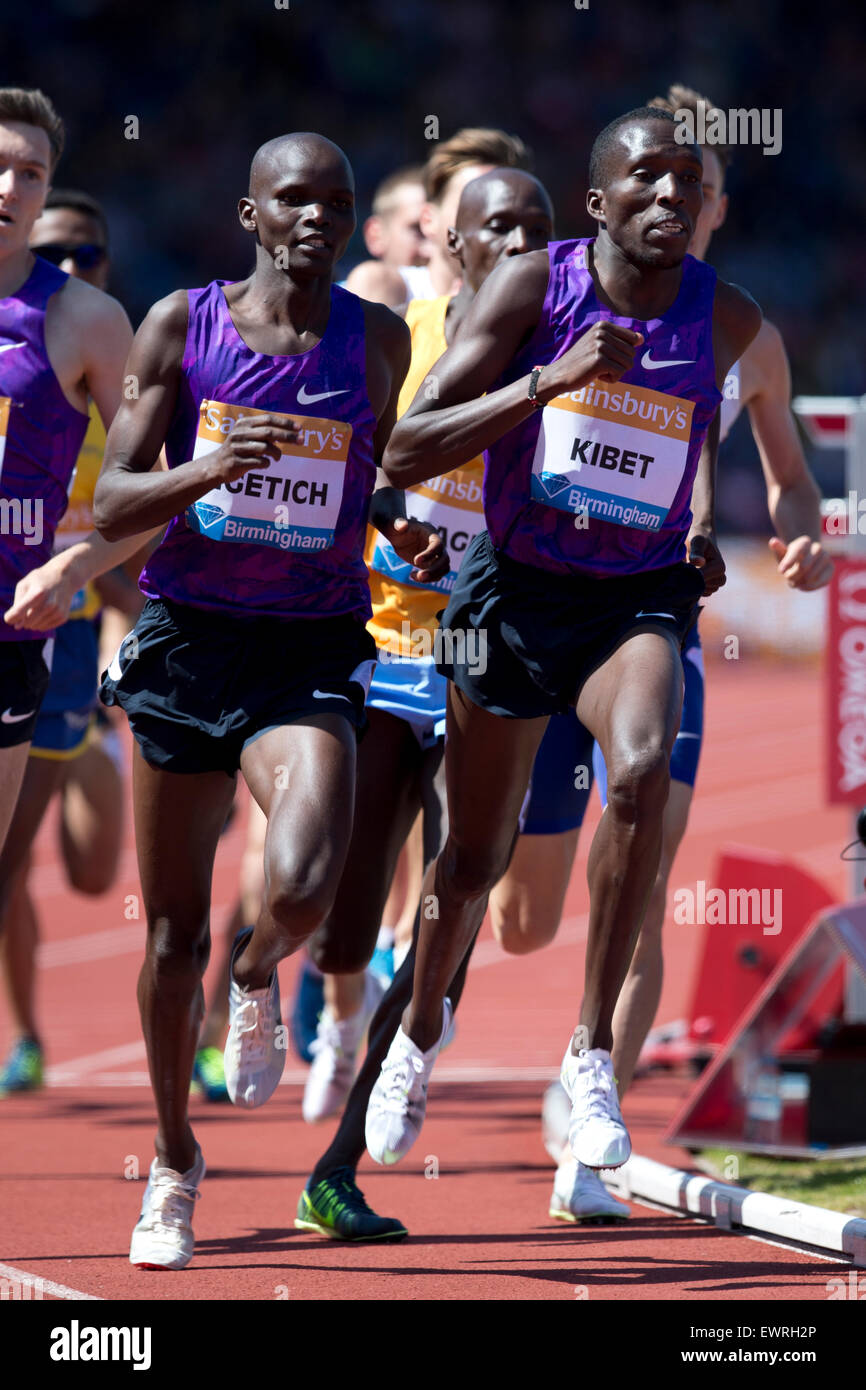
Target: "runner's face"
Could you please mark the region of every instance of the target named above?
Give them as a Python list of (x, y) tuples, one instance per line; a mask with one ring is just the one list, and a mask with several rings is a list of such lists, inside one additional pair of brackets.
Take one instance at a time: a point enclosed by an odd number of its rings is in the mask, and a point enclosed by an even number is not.
[(552, 207), (534, 180), (518, 176), (511, 178), (505, 177), (485, 185), (481, 200), (472, 209), (468, 217), (462, 217), (459, 234), (460, 258), (466, 282), (475, 293), (497, 265), (505, 259), (530, 251), (544, 249), (553, 235)]
[(619, 151), (609, 159), (607, 185), (603, 190), (591, 190), (588, 196), (588, 210), (606, 225), (609, 237), (631, 263), (659, 268), (673, 267), (683, 262), (702, 204), (702, 165), (697, 146), (676, 144), (671, 123), (666, 121), (645, 121), (625, 128), (620, 132)]
[(420, 221), (421, 210), (425, 201), (423, 189), (419, 184), (408, 184), (397, 190), (399, 201), (394, 209), (382, 217), (384, 244), (381, 258), (384, 263), (394, 266), (416, 266), (425, 265), (429, 258), (429, 247), (421, 230)]
[(489, 164), (467, 165), (455, 173), (446, 185), (440, 203), (425, 203), (422, 213), (421, 221), (422, 231), (433, 247), (445, 254), (449, 254), (449, 229), (454, 226), (460, 197), (466, 185), (474, 179), (492, 170), (495, 166)]
[(690, 253), (700, 260), (705, 258), (712, 235), (724, 222), (727, 210), (728, 196), (723, 192), (724, 172), (716, 154), (711, 147), (702, 147), (703, 169), (702, 181), (703, 203), (689, 248)]
[(18, 122), (2, 122), (0, 126), (0, 255), (8, 255), (27, 247), (31, 229), (41, 210), (49, 185), (51, 148), (47, 133), (40, 128)]
[(44, 210), (34, 225), (30, 237), (31, 248), (38, 253), (40, 247), (62, 245), (72, 248), (82, 246), (103, 248), (103, 256), (94, 266), (80, 268), (71, 255), (59, 263), (60, 268), (74, 278), (81, 279), (102, 290), (106, 289), (109, 273), (109, 266), (104, 233), (99, 222), (87, 214), (76, 209), (59, 207)]
[(280, 151), (270, 169), (264, 171), (257, 184), (256, 197), (241, 198), (239, 208), (242, 223), (248, 230), (256, 230), (262, 247), (275, 259), (278, 269), (314, 278), (329, 278), (335, 263), (343, 254), (355, 229), (354, 187), (351, 169), (337, 154), (297, 145)]

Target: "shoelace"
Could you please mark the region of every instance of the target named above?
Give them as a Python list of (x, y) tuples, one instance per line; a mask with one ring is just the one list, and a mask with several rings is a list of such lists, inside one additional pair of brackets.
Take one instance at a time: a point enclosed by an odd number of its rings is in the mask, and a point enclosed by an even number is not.
[[(345, 1037), (338, 1022), (327, 1019), (323, 1013), (319, 1021), (316, 1037), (310, 1045), (309, 1051), (314, 1057), (328, 1048), (340, 1059), (351, 1060), (344, 1046)], [(350, 1053), (353, 1060), (357, 1048)]]
[(161, 1226), (168, 1229), (178, 1229), (188, 1225), (190, 1218), (190, 1204), (198, 1200), (200, 1196), (199, 1191), (173, 1179), (165, 1178), (157, 1180), (152, 1189), (149, 1207), (149, 1213), (152, 1226)]
[(609, 1122), (618, 1122), (618, 1116), (615, 1111), (616, 1091), (609, 1075), (601, 1061), (594, 1060), (591, 1070), (582, 1071), (578, 1075), (578, 1083), (585, 1113), (591, 1118), (607, 1120)]
[(383, 1107), (393, 1112), (402, 1114), (405, 1109), (404, 1102), (409, 1099), (413, 1080), (412, 1071), (421, 1076), (424, 1071), (424, 1062), (414, 1054), (406, 1053), (396, 1058), (387, 1057), (382, 1067), (382, 1074), (385, 1081), (385, 1094), (383, 1100)]
[(315, 1204), (322, 1205), (327, 1216), (338, 1215), (344, 1211), (357, 1215), (373, 1215), (361, 1191), (355, 1183), (352, 1171), (348, 1168), (341, 1168), (333, 1172), (327, 1182), (316, 1185), (323, 1189)]
[(268, 1036), (264, 1027), (265, 1008), (263, 999), (245, 998), (235, 1014), (235, 1031), (240, 1045), (242, 1039), (246, 1061), (256, 1061), (265, 1058), (268, 1042)]

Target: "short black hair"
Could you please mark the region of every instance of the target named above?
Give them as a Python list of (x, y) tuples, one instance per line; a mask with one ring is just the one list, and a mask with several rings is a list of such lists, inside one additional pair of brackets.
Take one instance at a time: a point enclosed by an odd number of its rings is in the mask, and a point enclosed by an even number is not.
[(52, 188), (47, 195), (44, 204), (45, 210), (60, 208), (71, 209), (82, 213), (92, 218), (101, 227), (106, 243), (108, 242), (108, 226), (106, 216), (100, 203), (90, 195), (81, 190), (72, 189)]
[(607, 174), (607, 165), (610, 157), (618, 143), (619, 132), (626, 126), (650, 120), (661, 120), (676, 124), (676, 120), (673, 114), (663, 108), (654, 106), (642, 106), (629, 111), (608, 124), (595, 139), (591, 150), (589, 166), (589, 183), (591, 188), (602, 188)]

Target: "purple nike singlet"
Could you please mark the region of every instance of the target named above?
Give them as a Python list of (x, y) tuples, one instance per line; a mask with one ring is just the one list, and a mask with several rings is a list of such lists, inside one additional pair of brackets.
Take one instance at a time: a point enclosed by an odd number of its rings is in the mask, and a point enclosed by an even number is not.
[(601, 577), (654, 570), (682, 560), (691, 517), (691, 492), (704, 437), (722, 397), (715, 382), (712, 324), (716, 274), (712, 268), (686, 255), (678, 297), (663, 317), (646, 322), (617, 316), (599, 302), (586, 260), (592, 238), (549, 244), (550, 277), (541, 316), (533, 336), (492, 389), (525, 376), (535, 366), (557, 361), (594, 322), (605, 319), (641, 332), (645, 341), (636, 349), (634, 367), (617, 383), (597, 381), (555, 399), (505, 435), (486, 454), (484, 501), (487, 526), (495, 547), (517, 561), (559, 573), (580, 573)]
[(188, 292), (189, 318), (179, 397), (165, 443), (170, 468), (218, 448), (238, 418), (258, 412), (281, 413), (304, 425), (303, 438), (267, 468), (255, 468), (236, 481), (220, 484), (175, 518), (141, 574), (141, 588), (146, 596), (238, 615), (308, 618), (354, 614), (366, 621), (371, 611), (363, 552), (368, 505), (377, 477), (372, 444), (377, 422), (366, 393), (364, 310), (358, 297), (333, 285), (328, 326), (318, 346), (295, 356), (274, 356), (253, 352), (241, 338), (229, 314), (221, 280)]
[[(50, 297), (65, 285), (69, 275), (38, 257), (26, 282), (12, 295), (0, 301), (0, 601), (0, 613), (10, 607), (17, 582), (51, 557), (56, 528), (67, 506), (69, 485), (88, 425), (88, 417), (68, 402), (48, 358), (45, 340), (45, 313)], [(0, 620), (0, 641), (45, 640), (51, 633), (11, 628)]]

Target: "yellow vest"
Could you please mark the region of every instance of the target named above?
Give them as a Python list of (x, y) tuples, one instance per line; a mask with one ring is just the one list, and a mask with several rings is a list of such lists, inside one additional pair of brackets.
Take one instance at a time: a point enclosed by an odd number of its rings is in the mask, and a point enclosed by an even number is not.
[[(368, 528), (365, 558), (368, 565), (373, 615), (367, 626), (377, 645), (395, 655), (412, 656), (412, 640), (406, 641), (407, 633), (420, 628), (434, 634), (438, 626), (437, 614), (447, 606), (448, 592), (401, 582), (377, 567), (377, 549), (382, 550), (382, 540), (375, 528)], [(458, 570), (466, 547), (477, 532), (484, 529), (482, 490), (484, 459), (479, 456), (445, 475), (406, 488), (406, 515), (429, 521), (444, 533), (451, 558), (452, 572)], [(434, 365), (446, 350), (445, 321), (450, 295), (431, 300), (411, 300), (405, 317), (411, 332), (411, 363), (398, 400), (398, 417), (405, 412)]]
[[(89, 403), (89, 425), (78, 457), (69, 492), (68, 506), (57, 528), (55, 540), (55, 551), (64, 549), (85, 539), (93, 531), (93, 501), (96, 483), (102, 466), (107, 432), (93, 400)], [(81, 592), (83, 600), (76, 596), (70, 618), (92, 618), (100, 610), (101, 602), (94, 586), (89, 583)]]

